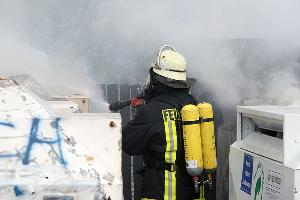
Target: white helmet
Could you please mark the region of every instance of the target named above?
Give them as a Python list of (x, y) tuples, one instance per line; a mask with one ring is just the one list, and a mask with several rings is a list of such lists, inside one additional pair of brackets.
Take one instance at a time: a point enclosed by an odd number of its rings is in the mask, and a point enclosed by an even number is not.
[(157, 59), (153, 66), (153, 72), (154, 72), (159, 75), (167, 78), (179, 81), (186, 81), (186, 62), (185, 58), (172, 47), (168, 45), (165, 45), (160, 48)]

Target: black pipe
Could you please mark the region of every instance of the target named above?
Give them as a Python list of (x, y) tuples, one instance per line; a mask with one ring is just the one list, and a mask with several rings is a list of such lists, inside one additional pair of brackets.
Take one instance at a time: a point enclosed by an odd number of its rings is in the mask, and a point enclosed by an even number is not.
[(120, 101), (114, 102), (109, 105), (109, 109), (112, 111), (117, 111), (121, 109), (130, 105), (131, 103), (131, 99), (124, 101)]

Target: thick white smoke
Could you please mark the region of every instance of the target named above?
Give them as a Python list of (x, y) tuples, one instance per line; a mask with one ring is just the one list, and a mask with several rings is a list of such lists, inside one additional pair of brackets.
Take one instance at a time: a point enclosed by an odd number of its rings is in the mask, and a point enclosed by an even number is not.
[(222, 108), (231, 108), (241, 103), (243, 99), (256, 97), (272, 99), (275, 104), (288, 105), (298, 98), (300, 93), (299, 86), (300, 48), (299, 43), (295, 45), (295, 41), (276, 39), (240, 39), (236, 40), (230, 39), (224, 40), (208, 40), (202, 41), (201, 49), (192, 55), (196, 58), (192, 61), (194, 65), (200, 66), (192, 69), (199, 79), (213, 94), (213, 95)]
[[(108, 112), (108, 106), (104, 101), (101, 93), (96, 84), (95, 80), (90, 76), (89, 72), (90, 66), (86, 60), (86, 55), (77, 56), (77, 51), (82, 51), (82, 47), (78, 44), (78, 50), (74, 44), (69, 44), (70, 32), (67, 28), (71, 22), (71, 18), (65, 21), (67, 27), (63, 27), (67, 34), (64, 36), (64, 31), (58, 32), (56, 37), (56, 27), (51, 27), (47, 28), (47, 23), (51, 23), (55, 21), (56, 13), (44, 15), (44, 13), (38, 13), (43, 8), (50, 11), (53, 5), (47, 3), (37, 2), (29, 7), (25, 2), (13, 1), (5, 1), (0, 4), (0, 65), (0, 74), (6, 77), (23, 74), (28, 74), (34, 77), (52, 96), (69, 95), (81, 93), (87, 95), (91, 98), (91, 110), (94, 112)], [(62, 7), (58, 12), (63, 14)], [(85, 44), (84, 39), (80, 43)], [(74, 35), (79, 34), (74, 31)]]
[[(148, 1), (132, 0), (128, 1), (116, 0), (111, 1), (105, 0), (57, 0), (47, 1), (31, 0), (27, 1), (9, 0), (2, 0), (0, 4), (0, 33), (1, 51), (5, 52), (10, 47), (15, 54), (9, 59), (12, 63), (22, 60), (22, 64), (9, 65), (6, 59), (0, 59), (1, 73), (14, 73), (24, 72), (34, 75), (38, 80), (42, 79), (52, 89), (80, 89), (82, 93), (96, 83), (114, 82), (135, 83), (144, 79), (148, 70), (154, 51), (163, 44), (170, 44), (187, 57), (189, 75), (197, 78), (201, 86), (210, 91), (213, 99), (222, 108), (232, 109), (244, 99), (255, 97), (263, 97), (276, 99), (277, 103), (288, 104), (299, 98), (299, 61), (300, 43), (298, 37), (300, 30), (300, 23), (299, 1), (294, 0), (286, 1), (262, 0), (201, 1), (197, 0), (183, 1), (170, 0), (160, 1), (156, 0)], [(27, 52), (36, 52), (31, 54)]]

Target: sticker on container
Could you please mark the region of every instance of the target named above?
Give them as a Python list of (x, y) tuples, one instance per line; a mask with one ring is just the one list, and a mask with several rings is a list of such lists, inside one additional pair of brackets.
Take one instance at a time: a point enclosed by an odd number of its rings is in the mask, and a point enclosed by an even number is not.
[(264, 186), (265, 182), (264, 181), (265, 177), (264, 168), (262, 162), (259, 161), (255, 168), (254, 178), (254, 182), (253, 184), (255, 185), (254, 194), (254, 200), (262, 200), (263, 198)]
[(197, 160), (188, 160), (190, 161), (186, 161), (186, 167), (189, 168), (198, 168), (197, 164)]
[(251, 195), (252, 182), (253, 168), (253, 156), (250, 155), (245, 153), (244, 155), (243, 168), (242, 174), (241, 185), (240, 189), (246, 193), (250, 195)]

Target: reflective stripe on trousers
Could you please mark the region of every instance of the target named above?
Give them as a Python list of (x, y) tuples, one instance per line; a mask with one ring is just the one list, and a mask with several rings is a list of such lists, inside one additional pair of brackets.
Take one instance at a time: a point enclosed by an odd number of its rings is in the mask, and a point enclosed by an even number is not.
[[(173, 120), (167, 119), (169, 120), (165, 120), (164, 124), (165, 128), (166, 142), (165, 163), (171, 163), (175, 164), (176, 159), (177, 143), (177, 136), (175, 120)], [(164, 191), (164, 200), (176, 200), (176, 177), (175, 175), (176, 171), (172, 172), (165, 170)]]
[(205, 200), (205, 189), (204, 185), (201, 185), (200, 188), (200, 200)]

